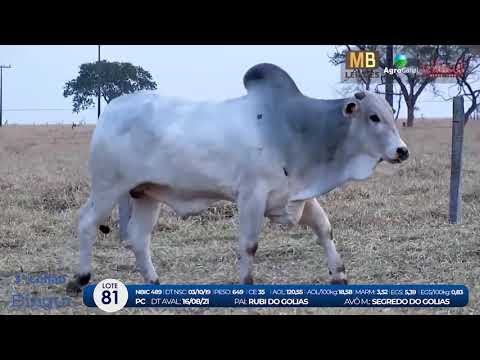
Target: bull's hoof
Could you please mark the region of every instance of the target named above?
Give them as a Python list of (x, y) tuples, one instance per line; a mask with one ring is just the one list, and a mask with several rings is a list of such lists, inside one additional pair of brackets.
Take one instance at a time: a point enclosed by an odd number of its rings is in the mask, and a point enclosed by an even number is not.
[(254, 281), (253, 283), (253, 278), (252, 276), (248, 276), (243, 279), (242, 278), (241, 284), (244, 285), (253, 285)]
[(79, 295), (82, 291), (82, 287), (81, 286), (78, 282), (77, 279), (75, 279), (68, 282), (66, 288), (66, 293), (68, 296), (75, 297)]
[(348, 285), (348, 280), (346, 279), (332, 279), (330, 282), (331, 285)]
[(87, 285), (90, 280), (91, 276), (90, 272), (85, 274), (81, 274), (83, 275), (76, 274), (72, 280), (67, 283), (66, 290), (67, 295), (72, 296), (78, 296), (82, 291), (82, 286)]

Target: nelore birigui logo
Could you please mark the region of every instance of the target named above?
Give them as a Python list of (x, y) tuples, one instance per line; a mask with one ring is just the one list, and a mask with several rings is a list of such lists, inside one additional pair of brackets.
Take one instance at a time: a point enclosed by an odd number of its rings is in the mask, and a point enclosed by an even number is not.
[(341, 82), (354, 82), (358, 83), (361, 80), (365, 81), (367, 79), (372, 83), (380, 83), (386, 74), (392, 75), (405, 76), (409, 74), (431, 77), (440, 82), (455, 82), (456, 76), (459, 76), (464, 70), (463, 64), (425, 64), (419, 63), (418, 59), (414, 56), (408, 57), (406, 54), (400, 53), (395, 54), (393, 60), (393, 67), (382, 67), (380, 63), (381, 58), (378, 51), (347, 51), (345, 55), (345, 62), (341, 67)]

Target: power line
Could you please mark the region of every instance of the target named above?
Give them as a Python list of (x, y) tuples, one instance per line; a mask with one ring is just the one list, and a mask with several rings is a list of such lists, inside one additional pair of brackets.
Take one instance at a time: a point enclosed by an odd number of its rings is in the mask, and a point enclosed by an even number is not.
[(9, 111), (13, 112), (22, 111), (72, 111), (72, 109), (70, 108), (19, 108), (15, 109), (4, 109), (2, 110), (6, 112)]
[(2, 116), (3, 110), (2, 112), (3, 98), (3, 69), (10, 69), (11, 67), (11, 65), (0, 65), (0, 127), (2, 127)]

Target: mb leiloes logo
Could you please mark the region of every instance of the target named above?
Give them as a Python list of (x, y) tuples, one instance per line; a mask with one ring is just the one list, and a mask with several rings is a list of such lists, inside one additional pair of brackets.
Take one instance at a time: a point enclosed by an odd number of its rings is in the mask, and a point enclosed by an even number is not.
[(397, 54), (394, 58), (394, 66), (398, 69), (402, 69), (406, 67), (408, 63), (406, 56), (402, 54)]
[(377, 68), (379, 64), (379, 53), (375, 51), (347, 51), (346, 54), (345, 63), (346, 69), (352, 70), (353, 69), (369, 69), (371, 70)]
[(365, 78), (374, 79), (379, 79), (381, 75), (380, 71), (378, 70), (379, 66), (379, 53), (375, 51), (347, 51), (345, 54), (345, 61), (342, 65), (341, 78), (342, 81), (360, 81)]

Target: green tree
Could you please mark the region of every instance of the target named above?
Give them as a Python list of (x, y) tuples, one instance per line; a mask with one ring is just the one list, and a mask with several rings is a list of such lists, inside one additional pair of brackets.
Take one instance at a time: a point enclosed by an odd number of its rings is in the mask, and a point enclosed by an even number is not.
[(121, 95), (135, 92), (141, 90), (155, 90), (157, 86), (150, 73), (139, 66), (136, 66), (130, 63), (114, 62), (110, 62), (103, 60), (99, 62), (85, 63), (81, 65), (78, 77), (69, 81), (65, 85), (63, 95), (65, 97), (73, 96), (73, 112), (77, 113), (92, 107), (100, 92), (100, 96), (108, 103), (115, 98)]

